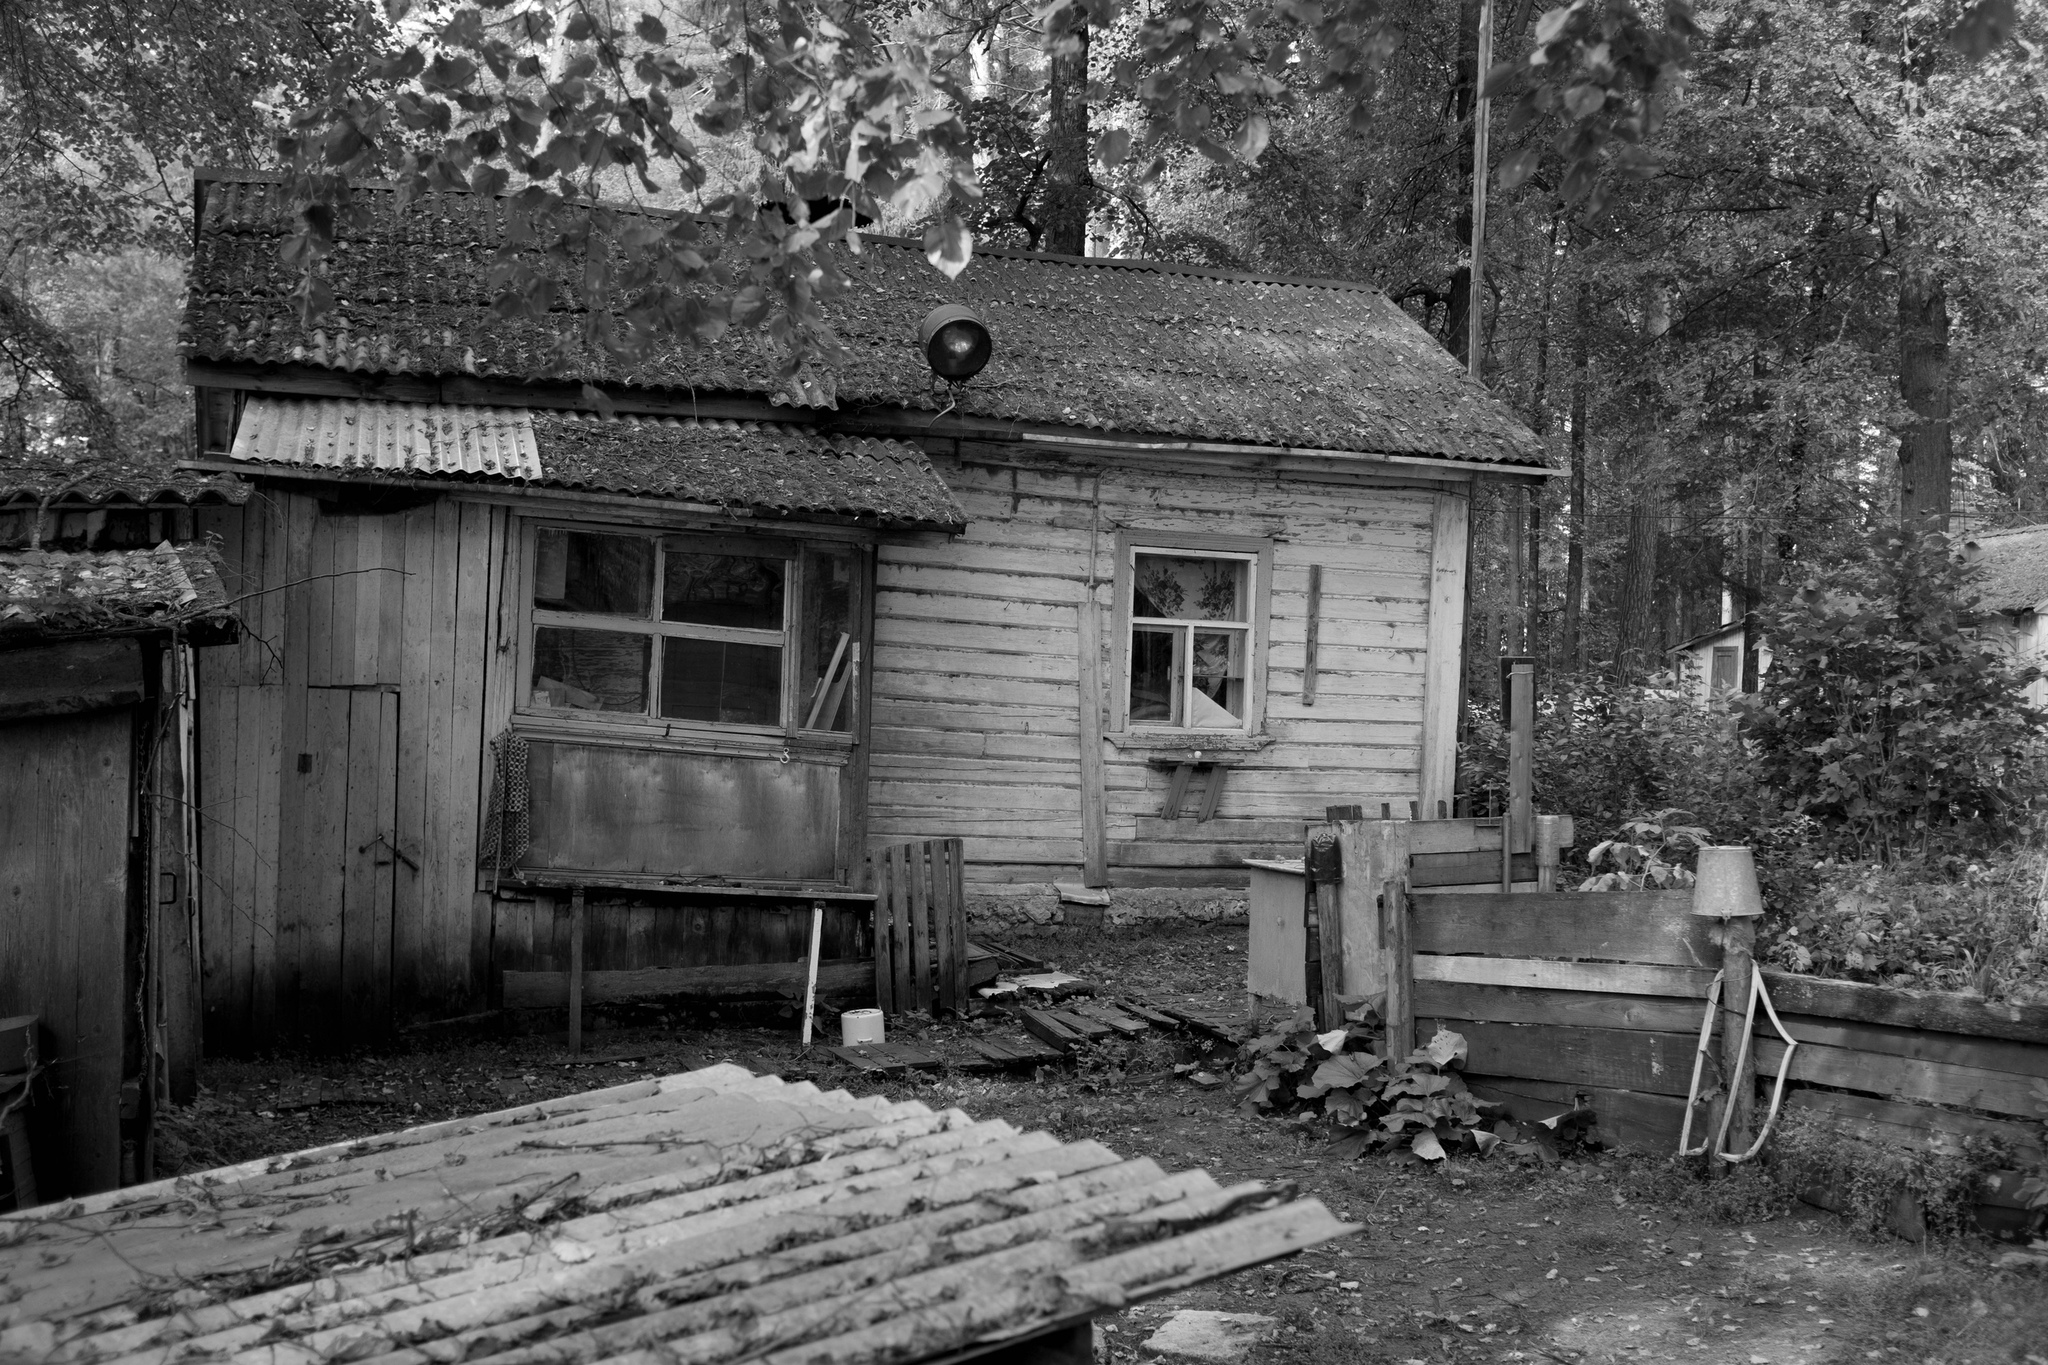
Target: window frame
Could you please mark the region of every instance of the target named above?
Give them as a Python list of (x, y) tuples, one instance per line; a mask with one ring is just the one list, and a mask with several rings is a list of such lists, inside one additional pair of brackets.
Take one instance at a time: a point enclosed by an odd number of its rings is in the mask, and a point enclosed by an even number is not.
[[(872, 588), (870, 557), (860, 541), (730, 533), (720, 530), (553, 516), (521, 518), (516, 678), (512, 712), (525, 729), (571, 726), (579, 733), (651, 740), (692, 735), (766, 747), (801, 742), (807, 746), (853, 747), (865, 688), (858, 681), (849, 699), (848, 729), (804, 728), (800, 638), (809, 551), (842, 550), (851, 556), (855, 572), (848, 634), (860, 641)], [(765, 725), (672, 718), (658, 714), (664, 657), (662, 642), (670, 637), (765, 645), (781, 650), (780, 723)], [(653, 641), (647, 680), (648, 710), (642, 714), (532, 705), (536, 629), (542, 627), (597, 630), (641, 636)], [(538, 535), (544, 530), (637, 537), (655, 542), (648, 616), (637, 617), (556, 610), (535, 605)], [(779, 560), (784, 566), (782, 625), (780, 631), (661, 620), (664, 574), (669, 541), (685, 541), (686, 551)]]
[[(1111, 733), (1119, 740), (1183, 740), (1189, 737), (1259, 736), (1265, 730), (1273, 541), (1263, 537), (1127, 528), (1116, 533), (1113, 602)], [(1129, 712), (1135, 561), (1139, 553), (1234, 560), (1248, 564), (1245, 716), (1242, 725), (1228, 728), (1132, 721)], [(1199, 629), (1201, 622), (1184, 623)]]

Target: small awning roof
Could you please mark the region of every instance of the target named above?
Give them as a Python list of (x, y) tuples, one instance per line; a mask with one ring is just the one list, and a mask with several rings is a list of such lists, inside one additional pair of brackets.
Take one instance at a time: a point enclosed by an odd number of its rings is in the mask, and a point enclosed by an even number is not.
[(859, 522), (894, 529), (961, 529), (967, 516), (923, 452), (901, 441), (840, 436), (790, 424), (587, 414), (545, 409), (286, 398), (251, 395), (241, 416), (229, 458), (238, 463), (330, 470), (336, 474), (514, 483), (687, 502), (772, 517)]
[(135, 633), (183, 628), (200, 635), (216, 635), (234, 627), (234, 618), (211, 554), (203, 546), (164, 543), (150, 549), (95, 551), (23, 550), (0, 552), (0, 639)]

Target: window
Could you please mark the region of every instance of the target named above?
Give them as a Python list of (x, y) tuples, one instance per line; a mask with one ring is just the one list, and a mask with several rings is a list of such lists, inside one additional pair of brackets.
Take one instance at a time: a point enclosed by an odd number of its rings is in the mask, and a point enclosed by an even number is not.
[(786, 542), (541, 525), (533, 531), (529, 709), (781, 730), (848, 731), (858, 585), (856, 554), (850, 547), (797, 547)]
[(1117, 595), (1120, 616), (1117, 712), (1121, 730), (1253, 732), (1262, 720), (1265, 597), (1271, 553), (1264, 541), (1240, 537), (1132, 533), (1120, 538)]

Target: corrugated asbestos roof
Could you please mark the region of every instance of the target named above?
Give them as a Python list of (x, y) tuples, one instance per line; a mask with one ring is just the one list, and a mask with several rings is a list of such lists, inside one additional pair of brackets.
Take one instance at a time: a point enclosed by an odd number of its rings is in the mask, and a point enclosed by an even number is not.
[(768, 1365), (888, 1365), (953, 1357), (1186, 1287), (1356, 1231), (1317, 1202), (1251, 1184), (1224, 1189), (1200, 1169), (1170, 1175), (1150, 1158), (1126, 1159), (1095, 1141), (1071, 1143), (911, 1102), (854, 1097), (721, 1066), (128, 1189), (0, 1218), (14, 1264), (0, 1318), (0, 1357), (57, 1361), (400, 1360), (584, 1362), (610, 1358)]
[(128, 632), (203, 624), (218, 625), (230, 619), (226, 597), (211, 553), (197, 545), (175, 546), (166, 541), (152, 549), (111, 551), (0, 550), (0, 635), (67, 635)]
[(2006, 613), (2029, 611), (2048, 598), (2048, 525), (1974, 534), (1963, 541), (1967, 557), (1976, 572), (1973, 585), (1980, 606), (1989, 610)]
[(967, 518), (924, 453), (899, 441), (831, 436), (805, 427), (768, 423), (599, 416), (547, 410), (258, 397), (247, 399), (230, 456), (233, 460), (359, 472), (498, 480), (696, 502), (762, 515), (843, 517), (895, 528), (960, 528)]
[[(1174, 438), (1542, 465), (1539, 440), (1395, 305), (1371, 287), (1238, 276), (1181, 267), (983, 251), (955, 282), (931, 268), (914, 242), (869, 236), (861, 254), (841, 259), (853, 285), (822, 307), (853, 355), (836, 374), (814, 375), (810, 401), (845, 409), (893, 407)], [(274, 182), (238, 174), (207, 184), (182, 338), (188, 355), (211, 362), (296, 363), (375, 373), (564, 380), (740, 394), (783, 395), (772, 347), (762, 334), (734, 332), (701, 350), (672, 345), (625, 363), (583, 342), (582, 271), (561, 279), (556, 309), (544, 318), (506, 319), (491, 313), (487, 271), (508, 224), (503, 200), (463, 194), (429, 195), (401, 208), (390, 189), (361, 189), (376, 210), (373, 226), (343, 232), (327, 268), (338, 311), (321, 329), (304, 327), (290, 298), (298, 280), (277, 254), (296, 217)], [(996, 339), (990, 366), (956, 394), (936, 390), (914, 342), (915, 325), (932, 307), (953, 301), (974, 308)]]

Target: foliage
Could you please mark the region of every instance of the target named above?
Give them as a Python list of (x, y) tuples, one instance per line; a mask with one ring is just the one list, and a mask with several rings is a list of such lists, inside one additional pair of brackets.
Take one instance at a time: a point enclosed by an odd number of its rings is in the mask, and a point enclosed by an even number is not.
[[(1948, 1242), (1975, 1232), (1975, 1207), (1987, 1176), (2012, 1169), (2018, 1160), (2006, 1144), (1975, 1137), (1964, 1138), (1960, 1148), (1907, 1150), (1847, 1139), (1820, 1115), (1797, 1113), (1785, 1114), (1765, 1158), (1770, 1177), (1795, 1196), (1823, 1195), (1865, 1232), (1904, 1231), (1918, 1223), (1927, 1238)], [(2032, 1181), (2038, 1207), (2048, 1207), (2048, 1192)]]
[(1385, 1038), (1369, 1007), (1351, 1012), (1344, 1027), (1318, 1033), (1313, 1010), (1302, 1009), (1294, 1018), (1242, 1046), (1236, 1092), (1244, 1112), (1291, 1111), (1311, 1121), (1318, 1113), (1349, 1132), (1333, 1148), (1343, 1157), (1403, 1147), (1426, 1160), (1441, 1160), (1457, 1150), (1484, 1156), (1498, 1148), (1517, 1157), (1555, 1161), (1558, 1141), (1577, 1141), (1592, 1115), (1579, 1110), (1546, 1124), (1522, 1126), (1505, 1117), (1504, 1107), (1474, 1098), (1456, 1071), (1468, 1048), (1462, 1035), (1441, 1028), (1424, 1047), (1413, 1049), (1405, 1059), (1384, 1056), (1373, 1048)]
[(2026, 703), (2025, 689), (2039, 671), (2016, 665), (1969, 606), (1968, 572), (1941, 535), (1884, 531), (1874, 538), (1866, 553), (1830, 570), (1817, 571), (1767, 609), (1761, 620), (1776, 656), (1761, 693), (1739, 699), (1742, 735), (1756, 756), (1756, 773), (1793, 811), (1813, 818), (1840, 850), (1868, 857), (1984, 846), (2018, 827), (2040, 791), (2043, 715)]
[(1788, 971), (1895, 986), (1976, 993), (1988, 998), (2048, 1003), (2048, 915), (2040, 896), (2048, 871), (2048, 852), (2036, 844), (1969, 861), (1953, 856), (1911, 857), (1890, 864), (1828, 863), (1815, 870), (1812, 892), (1778, 907), (1759, 924), (1759, 960)]
[[(1688, 857), (1696, 858), (1698, 848), (1710, 842), (1705, 828), (1675, 823), (1685, 813), (1672, 807), (1642, 818), (1625, 821), (1616, 836), (1596, 844), (1587, 855), (1587, 864), (1594, 872), (1576, 888), (1583, 892), (1659, 890), (1693, 885), (1695, 872), (1682, 861)], [(1599, 871), (1604, 861), (1611, 870)]]

